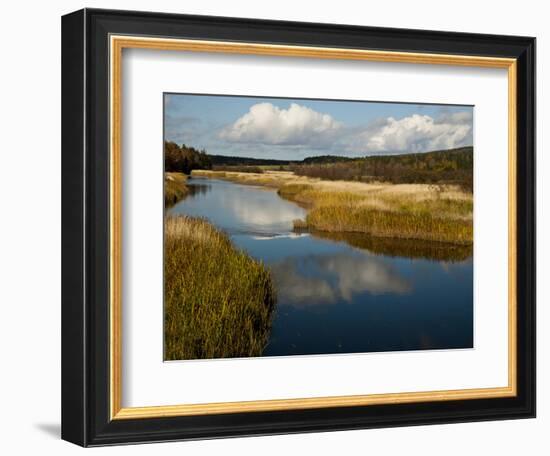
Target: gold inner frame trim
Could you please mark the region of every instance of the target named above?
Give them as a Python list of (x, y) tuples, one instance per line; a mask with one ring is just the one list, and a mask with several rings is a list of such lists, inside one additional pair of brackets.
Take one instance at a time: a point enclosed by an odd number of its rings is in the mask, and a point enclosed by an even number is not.
[[(322, 47), (297, 46), (218, 41), (191, 40), (111, 35), (110, 41), (110, 262), (110, 419), (131, 419), (301, 409), (457, 400), (511, 397), (517, 395), (517, 291), (516, 287), (517, 263), (517, 202), (517, 142), (516, 138), (517, 118), (517, 63), (516, 59), (475, 56), (398, 52)], [(122, 217), (122, 147), (121, 142), (122, 52), (125, 48), (197, 52), (241, 54), (324, 59), (351, 60), (479, 67), (508, 69), (508, 75), (508, 314), (508, 385), (504, 387), (470, 389), (302, 398), (142, 407), (122, 407), (122, 335), (122, 257), (121, 253)]]

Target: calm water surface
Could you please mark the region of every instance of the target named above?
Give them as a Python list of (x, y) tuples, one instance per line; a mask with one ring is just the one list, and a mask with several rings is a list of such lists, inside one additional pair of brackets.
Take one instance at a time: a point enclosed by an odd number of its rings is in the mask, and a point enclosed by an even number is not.
[(169, 213), (205, 217), (230, 235), (234, 244), (271, 267), (277, 291), (277, 301), (269, 343), (263, 356), (297, 355), (431, 349), (468, 348), (473, 347), (473, 273), (472, 258), (436, 260), (419, 258), (418, 253), (409, 258), (403, 252), (412, 251), (396, 244), (395, 249), (385, 241), (383, 250), (390, 253), (380, 255), (380, 249), (369, 250), (352, 246), (362, 244), (355, 234), (354, 241), (323, 239), (314, 235), (292, 233), (292, 220), (305, 217), (306, 210), (279, 197), (274, 190), (217, 180), (194, 178), (189, 180), (191, 195), (170, 209)]

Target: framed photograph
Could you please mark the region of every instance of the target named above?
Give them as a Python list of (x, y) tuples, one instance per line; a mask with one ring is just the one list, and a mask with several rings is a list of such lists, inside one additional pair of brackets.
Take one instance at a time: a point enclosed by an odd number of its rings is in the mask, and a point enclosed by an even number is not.
[(62, 17), (62, 279), (62, 438), (83, 446), (535, 417), (535, 38), (86, 9)]

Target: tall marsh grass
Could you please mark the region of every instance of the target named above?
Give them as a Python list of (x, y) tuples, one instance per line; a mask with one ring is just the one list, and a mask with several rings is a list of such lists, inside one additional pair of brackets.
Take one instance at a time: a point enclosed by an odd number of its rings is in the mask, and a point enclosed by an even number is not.
[[(337, 232), (364, 233), (372, 236), (447, 242), (453, 242), (461, 244), (471, 243), (473, 238), (473, 226), (471, 221), (445, 218), (428, 212), (406, 211), (394, 211), (374, 209), (366, 207), (342, 206), (321, 206), (312, 208), (306, 217), (305, 224), (308, 228), (320, 231)], [(304, 230), (303, 223), (299, 229)]]
[(469, 244), (473, 243), (473, 224), (472, 219), (473, 201), (467, 194), (461, 195), (445, 194), (443, 189), (428, 190), (420, 188), (415, 192), (397, 188), (392, 192), (385, 187), (362, 192), (346, 190), (344, 185), (340, 189), (315, 186), (301, 183), (295, 184), (290, 183), (279, 188), (278, 193), (283, 197), (310, 207), (305, 220), (295, 220), (294, 225), (295, 229), (301, 231), (308, 229), (315, 231), (355, 233), (363, 233), (369, 236)]
[(267, 343), (275, 300), (275, 292), (269, 270), (260, 262), (256, 261), (244, 252), (235, 248), (228, 237), (205, 220), (184, 216), (168, 216), (165, 220), (165, 258), (164, 262), (165, 274), (165, 359), (172, 360), (260, 356)]

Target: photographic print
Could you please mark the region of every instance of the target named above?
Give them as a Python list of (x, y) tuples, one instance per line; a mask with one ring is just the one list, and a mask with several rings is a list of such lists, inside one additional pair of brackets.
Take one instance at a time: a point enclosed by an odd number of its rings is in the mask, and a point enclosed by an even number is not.
[(473, 348), (473, 107), (464, 105), (327, 100), (164, 93), (164, 360), (181, 360)]
[(82, 9), (62, 17), (62, 439), (83, 446), (111, 445), (526, 418), (536, 417), (536, 371), (535, 38), (526, 37), (143, 12)]

